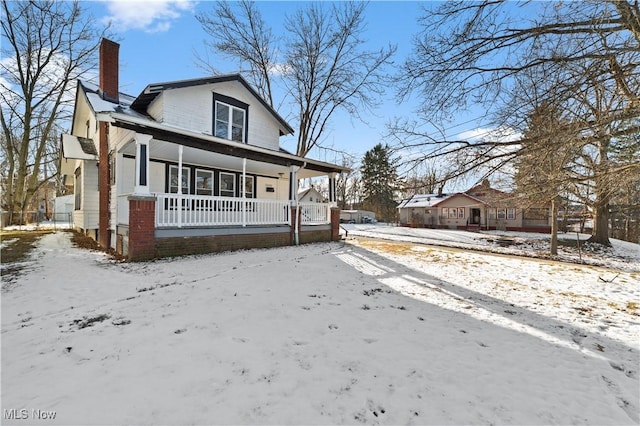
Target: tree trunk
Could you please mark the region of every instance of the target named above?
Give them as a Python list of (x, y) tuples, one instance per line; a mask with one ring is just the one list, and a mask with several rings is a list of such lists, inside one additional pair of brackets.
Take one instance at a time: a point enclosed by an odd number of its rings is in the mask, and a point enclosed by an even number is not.
[(589, 239), (588, 242), (601, 244), (610, 247), (611, 243), (609, 239), (609, 204), (600, 202), (595, 207), (594, 227), (593, 230), (592, 235)]
[(608, 182), (612, 179), (608, 156), (609, 146), (609, 140), (602, 138), (599, 147), (600, 164), (597, 166), (595, 180), (595, 193), (596, 199), (594, 207), (595, 209), (594, 225), (592, 235), (589, 239), (588, 242), (611, 246), (609, 238), (609, 203), (612, 183)]
[(558, 210), (557, 201), (557, 197), (553, 197), (551, 201), (551, 228), (550, 249), (550, 253), (553, 257), (557, 255), (557, 245), (558, 247), (557, 239), (558, 229), (557, 222)]

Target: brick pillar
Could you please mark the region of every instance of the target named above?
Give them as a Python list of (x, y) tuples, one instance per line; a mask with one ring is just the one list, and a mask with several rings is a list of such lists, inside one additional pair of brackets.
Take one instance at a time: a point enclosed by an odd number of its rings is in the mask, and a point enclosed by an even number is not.
[(128, 197), (129, 203), (129, 237), (128, 254), (129, 260), (135, 261), (150, 259), (156, 257), (155, 242), (155, 216), (156, 198), (153, 196), (139, 196), (133, 195)]
[(332, 241), (338, 241), (341, 239), (339, 229), (340, 231), (340, 209), (337, 207), (331, 207), (331, 237)]

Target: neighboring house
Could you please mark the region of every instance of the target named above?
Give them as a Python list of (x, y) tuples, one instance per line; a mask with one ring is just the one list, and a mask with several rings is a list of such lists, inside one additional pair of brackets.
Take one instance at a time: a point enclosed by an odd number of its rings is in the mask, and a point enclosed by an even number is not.
[(434, 205), (449, 197), (451, 195), (443, 194), (416, 194), (409, 198), (401, 201), (398, 206), (399, 218), (400, 224), (405, 225), (409, 225), (415, 227), (427, 227), (431, 228), (435, 227), (439, 224), (438, 219), (438, 208)]
[(304, 189), (299, 190), (298, 197), (299, 202), (319, 203), (327, 202), (326, 201), (320, 192), (315, 189), (312, 185), (311, 187)]
[(495, 230), (505, 230), (539, 232), (550, 232), (550, 216), (548, 207), (530, 206), (511, 193), (500, 191), (491, 187), (486, 179), (481, 184), (461, 193), (440, 196), (434, 195), (418, 195), (403, 201), (399, 206), (400, 221), (401, 225), (417, 227), (426, 227), (456, 229)]
[[(71, 132), (62, 136), (62, 173), (74, 186), (73, 227), (93, 237), (104, 247), (112, 248), (134, 260), (156, 257), (258, 247), (267, 247), (338, 239), (339, 210), (335, 207), (335, 176), (345, 168), (336, 165), (290, 154), (280, 148), (279, 137), (293, 133), (292, 127), (257, 94), (241, 75), (235, 74), (196, 79), (150, 84), (136, 97), (120, 93), (118, 85), (118, 44), (104, 39), (100, 47), (100, 82), (98, 86), (82, 81), (78, 82)], [(319, 208), (312, 206), (312, 211), (306, 211), (307, 205), (296, 201), (299, 179), (328, 175), (330, 199)]]

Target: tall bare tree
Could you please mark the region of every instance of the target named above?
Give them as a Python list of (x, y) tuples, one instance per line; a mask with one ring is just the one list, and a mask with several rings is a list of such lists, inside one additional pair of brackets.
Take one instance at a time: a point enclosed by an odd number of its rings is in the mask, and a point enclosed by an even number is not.
[(211, 44), (216, 50), (249, 66), (251, 82), (261, 90), (261, 94), (273, 105), (274, 79), (280, 79), (288, 99), (282, 100), (283, 104), (292, 103), (298, 130), (296, 154), (306, 156), (315, 146), (320, 146), (330, 121), (339, 110), (345, 111), (353, 117), (362, 118), (378, 101), (385, 88), (384, 71), (396, 49), (392, 46), (373, 51), (364, 48), (365, 40), (361, 38), (365, 27), (365, 3), (350, 2), (330, 3), (308, 3), (284, 18), (285, 35), (281, 38), (273, 37), (270, 28), (266, 27), (259, 10), (254, 3), (243, 0), (233, 7), (228, 3), (219, 1), (212, 12), (198, 15), (198, 19), (205, 30), (214, 40)]
[[(94, 20), (85, 13), (78, 2), (40, 1), (11, 2), (3, 0), (0, 24), (2, 31), (2, 56), (6, 59), (1, 62), (0, 97), (2, 105), (0, 112), (0, 122), (3, 134), (2, 159), (5, 166), (4, 204), (14, 221), (14, 213), (24, 213), (31, 199), (43, 181), (43, 166), (57, 163), (56, 158), (46, 157), (52, 154), (51, 137), (60, 121), (68, 117), (69, 110), (64, 107), (74, 99), (69, 90), (71, 82), (92, 68), (101, 33), (94, 29)], [(47, 178), (55, 178), (55, 173), (48, 174)]]
[[(422, 29), (415, 40), (413, 52), (402, 69), (401, 98), (417, 91), (426, 99), (419, 112), (424, 121), (445, 118), (451, 111), (472, 103), (484, 107), (493, 127), (514, 133), (510, 115), (505, 113), (505, 106), (509, 106), (514, 114), (521, 108), (532, 110), (531, 105), (509, 104), (518, 75), (532, 75), (537, 82), (553, 76), (563, 75), (562, 84), (547, 93), (551, 102), (557, 97), (563, 100), (563, 109), (575, 109), (576, 115), (570, 120), (580, 126), (579, 134), (585, 143), (581, 155), (583, 171), (582, 183), (594, 186), (596, 221), (592, 241), (609, 245), (607, 229), (609, 184), (618, 167), (612, 168), (608, 159), (609, 151), (619, 136), (640, 130), (631, 119), (640, 116), (640, 10), (637, 2), (619, 1), (564, 2), (552, 3), (524, 2), (520, 3), (487, 0), (480, 2), (447, 2), (439, 7), (427, 10), (421, 21)], [(401, 122), (393, 129), (409, 145), (421, 145), (427, 157), (460, 156), (461, 173), (480, 170), (489, 173), (509, 167), (522, 151), (523, 144), (519, 137), (505, 138), (489, 137), (479, 141), (443, 139), (420, 131), (421, 122)]]
[[(242, 0), (233, 6), (231, 2), (219, 2), (211, 13), (201, 13), (195, 16), (211, 39), (204, 42), (210, 49), (221, 52), (230, 57), (249, 67), (248, 72), (251, 80), (262, 97), (273, 107), (273, 96), (271, 82), (271, 76), (277, 66), (275, 47), (279, 41), (273, 36), (271, 29), (268, 28), (254, 2)], [(200, 63), (212, 73), (218, 73), (217, 69), (204, 58), (198, 57)]]

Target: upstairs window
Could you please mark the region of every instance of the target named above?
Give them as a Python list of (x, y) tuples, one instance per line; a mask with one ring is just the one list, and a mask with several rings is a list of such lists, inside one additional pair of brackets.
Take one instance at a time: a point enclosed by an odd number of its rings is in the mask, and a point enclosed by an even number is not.
[(233, 98), (216, 93), (213, 94), (214, 102), (214, 108), (213, 131), (214, 136), (242, 143), (247, 143), (246, 137), (248, 117), (248, 105)]

